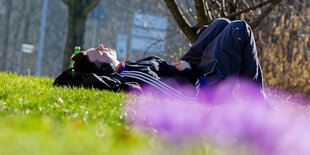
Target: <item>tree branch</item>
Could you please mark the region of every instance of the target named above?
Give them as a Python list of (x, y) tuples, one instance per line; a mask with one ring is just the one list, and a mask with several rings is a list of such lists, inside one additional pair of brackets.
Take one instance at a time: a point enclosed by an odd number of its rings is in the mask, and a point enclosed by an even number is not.
[(195, 4), (196, 14), (197, 12), (198, 27), (201, 27), (209, 22), (210, 19), (208, 19), (207, 14), (206, 5), (204, 3), (205, 0), (194, 0)]
[(69, 0), (61, 0), (67, 5), (69, 5)]
[(191, 42), (193, 42), (196, 36), (196, 34), (197, 28), (192, 26), (188, 21), (181, 10), (176, 2), (176, 0), (164, 0), (171, 13), (176, 21), (176, 22), (179, 26), (183, 32)]
[(237, 16), (241, 15), (243, 13), (249, 12), (249, 11), (257, 9), (262, 7), (270, 3), (276, 3), (276, 4), (280, 2), (282, 0), (266, 0), (268, 1), (262, 2), (254, 6), (244, 9), (244, 10), (233, 13), (225, 17), (225, 18), (232, 19)]
[(225, 0), (221, 0), (221, 16), (226, 16), (225, 9), (226, 11), (226, 7), (225, 4), (226, 6), (226, 1)]
[(228, 0), (227, 5), (228, 3), (228, 11), (227, 9), (229, 15), (230, 14), (231, 14), (237, 11), (237, 6), (238, 0)]
[(209, 20), (207, 24), (208, 24), (212, 21), (210, 20), (213, 20), (211, 13), (211, 12), (210, 8), (211, 8), (213, 7), (210, 7), (209, 6), (208, 2), (204, 0), (204, 4), (206, 12), (206, 14)]
[(275, 1), (267, 8), (263, 11), (259, 17), (255, 18), (256, 19), (248, 24), (250, 25), (252, 29), (255, 29), (263, 20), (271, 11), (275, 8), (276, 4), (280, 3), (282, 0), (277, 0)]
[(86, 15), (99, 4), (100, 0), (89, 0), (85, 5), (84, 7), (83, 5), (83, 14)]
[(197, 18), (193, 13), (191, 8), (188, 2), (188, 0), (185, 0), (186, 5), (190, 15), (191, 15), (192, 18), (197, 20)]

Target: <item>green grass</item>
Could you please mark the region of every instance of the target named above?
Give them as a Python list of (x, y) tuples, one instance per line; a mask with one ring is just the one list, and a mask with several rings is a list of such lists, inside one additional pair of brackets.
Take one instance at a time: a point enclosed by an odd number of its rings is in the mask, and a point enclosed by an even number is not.
[(0, 154), (104, 154), (133, 154), (148, 149), (145, 136), (132, 129), (126, 124), (125, 115), (123, 108), (123, 101), (129, 96), (122, 93), (115, 93), (108, 91), (104, 91), (93, 89), (73, 88), (53, 87), (53, 79), (45, 78), (21, 76), (9, 73), (0, 73)]
[[(49, 78), (26, 76), (21, 76), (16, 74), (0, 72), (0, 155), (21, 154), (117, 154), (220, 154), (248, 154), (247, 149), (240, 149), (234, 145), (228, 146), (215, 143), (206, 139), (197, 139), (188, 137), (187, 141), (172, 143), (163, 139), (155, 132), (146, 132), (142, 129), (128, 125), (126, 121), (126, 114), (124, 109), (126, 101), (134, 102), (133, 96), (121, 92), (117, 93), (94, 89), (55, 87), (52, 84), (54, 80)], [(275, 102), (279, 102), (283, 100), (277, 98)]]

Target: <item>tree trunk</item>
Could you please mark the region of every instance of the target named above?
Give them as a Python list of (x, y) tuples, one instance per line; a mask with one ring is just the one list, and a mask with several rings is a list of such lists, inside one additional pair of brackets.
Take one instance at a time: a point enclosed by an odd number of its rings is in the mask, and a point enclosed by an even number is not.
[(2, 61), (2, 70), (5, 70), (6, 69), (6, 65), (7, 55), (8, 47), (10, 36), (10, 23), (12, 7), (12, 1), (10, 0), (6, 0), (6, 18), (5, 31), (5, 35), (3, 52)]
[[(217, 3), (221, 7), (208, 7), (206, 1), (207, 0), (192, 0), (195, 2), (195, 6), (197, 15), (197, 24), (192, 26), (185, 17), (179, 6), (175, 0), (164, 0), (167, 6), (181, 30), (190, 41), (193, 42), (196, 36), (196, 31), (200, 28), (205, 24), (209, 24), (213, 21), (212, 16), (217, 18), (224, 17), (233, 20), (238, 18), (241, 14), (246, 13), (252, 10), (263, 8), (264, 11), (259, 15), (261, 16), (252, 18), (256, 20), (251, 21), (251, 25), (256, 27), (264, 18), (264, 16), (267, 16), (270, 11), (274, 8), (276, 4), (280, 3), (283, 0), (266, 0), (262, 2), (248, 8), (241, 8), (243, 9), (238, 8), (238, 0), (227, 0), (229, 1), (222, 0), (221, 3)], [(229, 6), (226, 10), (226, 3)], [(219, 14), (216, 12), (222, 12)]]
[[(22, 10), (21, 17), (20, 15), (18, 22), (20, 23), (15, 23), (17, 26), (17, 30), (15, 34), (14, 35), (15, 40), (14, 49), (13, 51), (18, 54), (22, 44), (25, 43), (31, 43), (27, 40), (29, 40), (28, 35), (29, 31), (30, 19), (32, 18), (31, 13), (32, 12), (34, 8), (32, 7), (34, 6), (32, 1), (26, 3), (23, 1), (21, 5), (26, 7)], [(10, 70), (16, 69), (16, 67), (13, 68), (14, 64), (17, 66), (17, 63), (19, 62), (10, 62), (11, 64), (7, 66), (12, 66)], [(23, 70), (21, 66), (21, 72)], [(23, 61), (21, 61), (21, 64), (22, 64)]]
[(64, 3), (68, 6), (69, 10), (69, 18), (67, 34), (67, 38), (64, 51), (63, 64), (63, 69), (65, 69), (69, 67), (70, 62), (70, 58), (72, 55), (74, 51), (74, 47), (76, 46), (80, 46), (82, 47), (84, 43), (84, 39), (85, 27), (88, 13), (94, 8), (95, 8), (100, 1), (101, 0), (85, 0), (81, 1), (73, 0), (63, 0)]
[(63, 61), (63, 68), (65, 69), (69, 67), (70, 62), (70, 58), (72, 55), (74, 51), (74, 47), (76, 46), (80, 46), (82, 47), (84, 43), (84, 38), (85, 28), (87, 17), (80, 12), (76, 12), (70, 11), (69, 15), (69, 19), (67, 36), (66, 45), (65, 45)]

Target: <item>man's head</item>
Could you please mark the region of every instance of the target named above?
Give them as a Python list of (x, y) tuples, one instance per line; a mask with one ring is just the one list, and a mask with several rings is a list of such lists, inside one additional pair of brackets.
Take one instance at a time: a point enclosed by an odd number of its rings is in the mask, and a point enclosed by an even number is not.
[(99, 45), (97, 49), (93, 48), (86, 51), (81, 52), (76, 55), (75, 55), (70, 58), (74, 61), (73, 68), (75, 71), (87, 73), (92, 73), (105, 74), (110, 73), (113, 69), (113, 73), (115, 69), (118, 66), (119, 62), (117, 59), (116, 51), (112, 49), (108, 48), (104, 48), (104, 46), (103, 45)]
[(100, 54), (102, 58), (105, 61), (112, 63), (115, 68), (118, 65), (119, 61), (117, 59), (117, 55), (116, 51), (110, 48), (103, 48), (105, 47), (101, 44), (100, 44), (97, 49), (97, 50)]

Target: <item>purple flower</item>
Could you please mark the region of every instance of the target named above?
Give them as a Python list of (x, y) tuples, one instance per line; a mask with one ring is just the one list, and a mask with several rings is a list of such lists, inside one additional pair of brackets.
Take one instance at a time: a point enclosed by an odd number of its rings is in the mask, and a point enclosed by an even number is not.
[(307, 117), (301, 117), (297, 114), (289, 111), (277, 111), (270, 108), (269, 104), (259, 92), (258, 88), (250, 83), (245, 81), (240, 81), (237, 89), (229, 80), (213, 89), (208, 96), (212, 95), (212, 98), (207, 100), (208, 104), (194, 103), (190, 103), (169, 98), (156, 98), (149, 96), (134, 99), (138, 103), (129, 104), (127, 109), (128, 115), (128, 120), (131, 124), (147, 128), (151, 130), (155, 130), (164, 137), (175, 141), (186, 140), (186, 138), (205, 138), (217, 142), (229, 143), (233, 145), (244, 145), (249, 146), (249, 150), (253, 149), (260, 154), (310, 154), (310, 124)]

